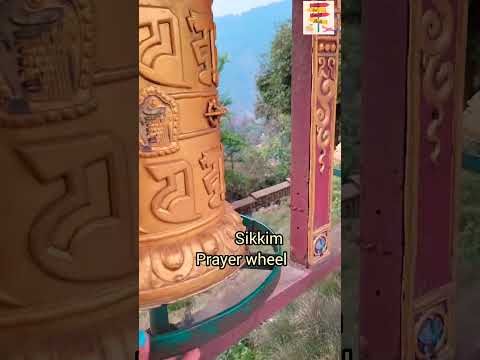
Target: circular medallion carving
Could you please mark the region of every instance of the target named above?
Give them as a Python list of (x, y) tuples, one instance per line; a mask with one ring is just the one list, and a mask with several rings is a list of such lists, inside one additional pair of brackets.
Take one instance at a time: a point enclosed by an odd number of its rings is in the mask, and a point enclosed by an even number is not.
[(438, 355), (443, 349), (446, 343), (447, 337), (447, 316), (443, 307), (437, 307), (434, 309), (427, 312), (418, 319), (416, 328), (417, 354), (417, 358), (422, 359), (431, 359)]
[(327, 240), (326, 236), (322, 235), (316, 239), (314, 243), (314, 248), (315, 256), (316, 256), (320, 257), (324, 255), (328, 249)]

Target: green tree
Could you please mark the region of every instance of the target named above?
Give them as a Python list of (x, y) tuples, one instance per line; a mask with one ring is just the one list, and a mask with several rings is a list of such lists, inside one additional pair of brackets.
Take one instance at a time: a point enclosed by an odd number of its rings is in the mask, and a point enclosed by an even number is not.
[(229, 55), (228, 53), (224, 53), (219, 56), (218, 63), (218, 72), (221, 74), (223, 71), (226, 64), (229, 63), (230, 60)]
[[(232, 117), (232, 113), (228, 113), (222, 117), (221, 130), (221, 140), (224, 146), (224, 154), (226, 159), (226, 163), (229, 163), (229, 168), (226, 169), (225, 173), (227, 188), (227, 198), (232, 201), (248, 196), (253, 181), (249, 175), (242, 172), (237, 171), (236, 164), (243, 161), (245, 154), (251, 146), (242, 135), (237, 132), (231, 125)], [(218, 63), (218, 70), (221, 75), (225, 67), (229, 62), (229, 55), (226, 53), (219, 56)], [(233, 104), (233, 100), (228, 94), (222, 93), (220, 96), (222, 104), (227, 108)]]
[[(227, 113), (222, 119), (222, 135), (221, 139), (224, 146), (224, 150), (225, 156), (230, 163), (232, 173), (235, 172), (235, 163), (237, 155), (249, 145), (247, 143), (241, 135), (231, 129), (231, 124), (230, 124), (232, 117), (230, 113)], [(226, 65), (229, 61), (229, 57), (228, 52), (219, 56), (218, 63), (218, 70), (221, 75)], [(220, 94), (221, 101), (224, 106), (227, 107), (233, 104), (233, 101), (231, 97), (225, 94)]]
[[(221, 79), (221, 75), (224, 71), (225, 65), (229, 63), (229, 57), (228, 53), (224, 53), (219, 56), (218, 61), (218, 72), (220, 75), (220, 81)], [(232, 99), (228, 94), (224, 93), (223, 92), (220, 96), (222, 104), (227, 108), (233, 104), (233, 100)], [(226, 115), (230, 116), (229, 114)]]
[(231, 167), (230, 170), (235, 173), (235, 164), (237, 157), (248, 145), (243, 137), (239, 134), (233, 131), (229, 130), (222, 130), (222, 142), (224, 146), (224, 151), (225, 155), (229, 162)]
[[(267, 141), (262, 149), (263, 155), (268, 164), (273, 165), (272, 180), (282, 181), (289, 173), (291, 158), (291, 105), (292, 53), (293, 45), (291, 20), (279, 26), (271, 47), (270, 53), (266, 55), (257, 79), (257, 86), (259, 94), (257, 99), (256, 110), (257, 117), (265, 119), (265, 129)], [(336, 134), (338, 140), (341, 130), (341, 120), (340, 103), (341, 85), (338, 89)], [(350, 7), (351, 18), (360, 18), (359, 14), (354, 16), (356, 9), (353, 3)], [(341, 72), (339, 70), (339, 83)], [(341, 66), (342, 58), (339, 64)]]
[(291, 76), (292, 54), (292, 23), (289, 21), (279, 26), (272, 44), (271, 49), (269, 53), (261, 66), (260, 72), (257, 78), (257, 87), (259, 94), (256, 106), (256, 112), (258, 117), (263, 117), (270, 121), (275, 119), (281, 114), (291, 114)]
[(291, 159), (291, 89), (292, 45), (292, 25), (289, 21), (280, 25), (272, 42), (270, 52), (265, 55), (260, 71), (257, 77), (257, 84), (258, 94), (256, 106), (256, 114), (258, 118), (264, 119), (264, 133), (262, 144), (259, 153), (265, 163), (266, 174), (264, 181), (270, 185), (283, 181), (289, 176)]

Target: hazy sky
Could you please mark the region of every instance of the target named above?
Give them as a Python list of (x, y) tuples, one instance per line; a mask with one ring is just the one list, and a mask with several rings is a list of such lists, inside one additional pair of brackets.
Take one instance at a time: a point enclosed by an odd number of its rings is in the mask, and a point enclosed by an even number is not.
[(221, 16), (233, 14), (239, 14), (254, 8), (266, 5), (277, 2), (281, 2), (283, 0), (213, 0), (213, 8), (214, 16)]

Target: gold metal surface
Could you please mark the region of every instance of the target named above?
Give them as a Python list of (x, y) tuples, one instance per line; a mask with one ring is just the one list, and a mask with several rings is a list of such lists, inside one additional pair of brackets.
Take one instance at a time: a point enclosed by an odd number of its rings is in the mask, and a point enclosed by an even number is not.
[[(42, 1), (0, 1), (0, 123), (0, 162), (8, 174), (3, 176), (0, 188), (2, 228), (0, 239), (0, 359), (75, 359), (116, 360), (131, 359), (137, 347), (137, 232), (134, 198), (137, 190), (136, 179), (129, 170), (137, 164), (136, 139), (132, 134), (132, 124), (122, 120), (136, 117), (136, 100), (128, 89), (135, 89), (137, 82), (136, 39), (127, 37), (136, 22), (130, 13), (137, 8), (127, 2), (80, 0), (46, 0)], [(113, 7), (116, 21), (110, 22)]]
[(211, 287), (234, 272), (236, 268), (229, 267), (222, 269), (195, 265), (195, 253), (200, 252), (211, 254), (242, 254), (247, 250), (234, 244), (234, 232), (244, 230), (240, 216), (225, 201), (224, 158), (220, 136), (219, 121), (226, 110), (219, 104), (217, 88), (219, 78), (217, 68), (217, 51), (215, 45), (215, 27), (211, 8), (213, 0), (140, 0), (139, 5), (139, 190), (139, 212), (140, 264), (139, 268), (140, 306), (146, 307), (175, 301)]

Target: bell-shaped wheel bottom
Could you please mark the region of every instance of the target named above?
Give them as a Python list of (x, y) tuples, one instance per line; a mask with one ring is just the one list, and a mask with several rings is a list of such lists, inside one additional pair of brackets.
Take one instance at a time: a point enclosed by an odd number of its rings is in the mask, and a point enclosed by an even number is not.
[(236, 245), (234, 241), (236, 231), (246, 231), (241, 218), (230, 205), (226, 203), (224, 216), (201, 233), (173, 243), (157, 243), (151, 241), (144, 243), (140, 242), (139, 284), (140, 288), (139, 299), (141, 308), (145, 309), (177, 301), (208, 289), (225, 279), (235, 272), (239, 267), (226, 266), (223, 270), (218, 267), (196, 266), (195, 261), (197, 252), (202, 252), (208, 255), (244, 255), (247, 249), (243, 246)]

